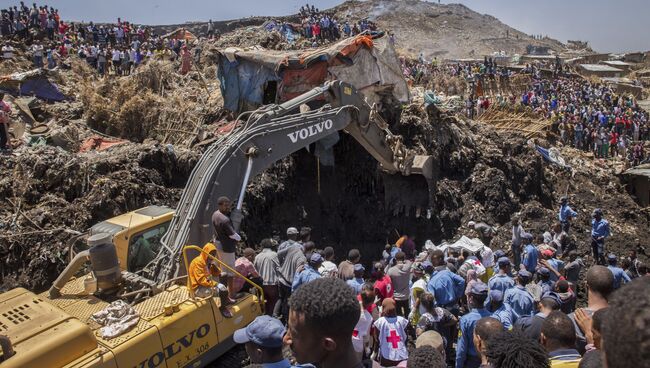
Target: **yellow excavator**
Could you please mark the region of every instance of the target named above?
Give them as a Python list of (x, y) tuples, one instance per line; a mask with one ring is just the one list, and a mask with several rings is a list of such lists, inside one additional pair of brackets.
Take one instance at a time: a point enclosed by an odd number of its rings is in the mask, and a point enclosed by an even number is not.
[[(243, 218), (242, 205), (249, 179), (281, 158), (343, 130), (358, 140), (388, 173), (422, 174), (431, 188), (434, 183), (432, 157), (418, 155), (403, 145), (401, 137), (391, 133), (386, 123), (352, 86), (340, 81), (331, 81), (281, 105), (268, 105), (238, 117), (242, 122), (229, 134), (220, 138), (206, 150), (194, 169), (176, 210), (160, 206), (150, 206), (109, 219), (92, 226), (82, 239), (85, 246), (73, 252), (70, 262), (48, 291), (37, 294), (20, 287), (0, 294), (0, 367), (117, 367), (121, 368), (204, 367), (234, 347), (232, 334), (263, 313), (264, 297), (262, 289), (230, 268), (252, 286), (252, 293), (240, 293), (235, 304), (228, 306), (229, 316), (224, 316), (218, 296), (203, 298), (196, 297), (188, 284), (187, 271), (189, 262), (201, 252), (200, 245), (213, 241), (210, 217), (215, 210), (217, 197), (224, 196), (237, 199), (231, 218), (237, 230)], [(107, 336), (105, 328), (92, 318), (93, 314), (104, 311), (116, 301), (123, 301), (136, 312), (138, 322), (120, 333)], [(325, 101), (319, 109), (311, 110), (305, 106), (312, 101)], [(229, 267), (212, 257), (223, 268)]]

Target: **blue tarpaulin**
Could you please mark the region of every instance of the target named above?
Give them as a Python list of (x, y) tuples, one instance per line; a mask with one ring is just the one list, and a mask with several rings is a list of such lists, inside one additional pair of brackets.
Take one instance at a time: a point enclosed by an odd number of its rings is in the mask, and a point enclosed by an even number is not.
[(224, 101), (224, 107), (231, 111), (238, 111), (244, 106), (240, 106), (240, 101), (243, 105), (260, 106), (263, 102), (264, 88), (269, 81), (281, 81), (274, 71), (260, 64), (241, 59), (231, 62), (225, 56), (221, 56), (218, 65), (218, 76), (221, 83), (220, 87)]
[(46, 79), (29, 79), (22, 82), (20, 86), (20, 95), (32, 95), (38, 98), (49, 101), (53, 101), (57, 102), (65, 100), (66, 96), (62, 93), (59, 90), (55, 85)]

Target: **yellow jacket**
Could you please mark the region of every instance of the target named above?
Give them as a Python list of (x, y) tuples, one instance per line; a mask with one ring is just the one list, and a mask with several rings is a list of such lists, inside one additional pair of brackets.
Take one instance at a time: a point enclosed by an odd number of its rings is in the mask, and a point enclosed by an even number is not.
[(199, 286), (214, 287), (217, 283), (210, 276), (219, 276), (219, 272), (210, 269), (207, 254), (213, 251), (216, 253), (216, 249), (215, 245), (211, 243), (207, 243), (203, 248), (203, 252), (197, 257), (193, 259), (189, 267), (188, 273), (191, 289), (196, 290)]

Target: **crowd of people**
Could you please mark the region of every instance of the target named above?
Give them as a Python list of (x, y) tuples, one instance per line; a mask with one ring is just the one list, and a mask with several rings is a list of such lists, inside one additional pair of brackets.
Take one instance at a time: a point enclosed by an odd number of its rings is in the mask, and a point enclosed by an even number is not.
[[(436, 59), (427, 62), (421, 54), (417, 60), (409, 60), (402, 58), (402, 67), (405, 78), (412, 80), (416, 84), (426, 84), (437, 75), (461, 78), (466, 81), (470, 92), (464, 102), (466, 115), (470, 118), (478, 117), (493, 105), (503, 108), (524, 107), (552, 122), (552, 130), (558, 134), (560, 143), (582, 150), (593, 152), (595, 158), (617, 158), (632, 167), (647, 162), (650, 158), (644, 147), (645, 142), (650, 140), (650, 115), (640, 107), (631, 95), (617, 94), (610, 85), (567, 76), (568, 66), (562, 64), (558, 58), (554, 63), (550, 63), (546, 66), (554, 72), (552, 78), (543, 78), (540, 73), (541, 67), (528, 63), (521, 72), (532, 76), (532, 81), (525, 92), (518, 96), (512, 93), (506, 93), (488, 96), (483, 93), (482, 88), (488, 78), (496, 78), (503, 86), (514, 73), (496, 62), (496, 59), (485, 57), (483, 62), (462, 62), (439, 65)], [(466, 91), (453, 91), (462, 94)]]
[(298, 38), (310, 40), (313, 48), (323, 44), (341, 39), (343, 37), (351, 37), (366, 31), (376, 31), (377, 27), (374, 23), (366, 19), (355, 22), (347, 20), (340, 20), (332, 13), (322, 12), (313, 5), (306, 4), (305, 6), (301, 6), (299, 12), (300, 20), (300, 24), (293, 24), (289, 22), (271, 21), (266, 24), (266, 30), (277, 30), (284, 38), (287, 42), (292, 43)]
[(529, 91), (522, 94), (520, 103), (531, 108), (535, 112), (552, 120), (554, 129), (559, 133), (561, 143), (583, 150), (592, 151), (597, 158), (618, 157), (638, 165), (647, 159), (643, 142), (650, 139), (650, 123), (648, 113), (639, 107), (631, 96), (617, 95), (609, 86), (584, 80), (559, 78), (554, 80), (537, 80)]
[[(62, 21), (58, 10), (51, 7), (33, 5), (29, 8), (21, 0), (20, 5), (1, 10), (0, 34), (6, 39), (14, 39), (27, 44), (35, 67), (53, 69), (60, 65), (62, 61), (71, 56), (75, 56), (85, 61), (101, 75), (128, 75), (140, 65), (150, 59), (181, 60), (180, 72), (185, 75), (190, 69), (192, 63), (200, 58), (200, 48), (194, 48), (194, 54), (190, 54), (188, 42), (184, 34), (185, 30), (181, 30), (179, 35), (167, 38), (158, 35), (149, 28), (117, 18), (117, 23), (97, 25), (92, 22), (86, 24)], [(2, 56), (5, 61), (14, 57), (14, 49), (8, 41), (2, 46)]]
[[(235, 247), (240, 238), (229, 219), (231, 201), (221, 196), (213, 220), (216, 243), (206, 245), (204, 250), (229, 266), (224, 268), (207, 260), (203, 254), (192, 262), (189, 272), (192, 285), (198, 295), (220, 294), (224, 299), (223, 305), (234, 303), (239, 294), (254, 290), (238, 275), (243, 275), (264, 290), (266, 314), (235, 334), (235, 342), (245, 344), (252, 363), (270, 367), (291, 367), (291, 363), (284, 358), (282, 347), (288, 344), (298, 367), (370, 367), (374, 365), (403, 367), (601, 367), (603, 361), (615, 361), (607, 367), (622, 367), (647, 357), (648, 352), (637, 351), (634, 356), (622, 356), (618, 353), (632, 348), (602, 343), (611, 337), (626, 334), (620, 328), (642, 329), (637, 337), (625, 337), (630, 342), (648, 335), (644, 324), (637, 324), (634, 318), (650, 318), (649, 300), (644, 301), (645, 310), (635, 317), (622, 314), (632, 301), (627, 295), (650, 299), (650, 274), (632, 250), (627, 258), (605, 253), (605, 240), (609, 235), (609, 224), (599, 209), (594, 210), (592, 222), (592, 247), (595, 264), (584, 273), (585, 263), (567, 241), (573, 219), (578, 215), (563, 197), (558, 210), (558, 220), (551, 232), (535, 236), (525, 231), (516, 219), (513, 223), (511, 252), (490, 248), (495, 229), (486, 223), (469, 222), (468, 226), (485, 245), (473, 254), (469, 249), (425, 247), (419, 251), (414, 236), (404, 235), (384, 249), (382, 258), (377, 260), (364, 259), (359, 249), (350, 249), (339, 263), (333, 247), (318, 248), (311, 238), (311, 228), (288, 227), (285, 240), (263, 239), (257, 252), (251, 248), (244, 249), (241, 257), (235, 258)], [(587, 296), (587, 307), (575, 309), (578, 290)], [(224, 284), (216, 283), (210, 275), (225, 276)]]

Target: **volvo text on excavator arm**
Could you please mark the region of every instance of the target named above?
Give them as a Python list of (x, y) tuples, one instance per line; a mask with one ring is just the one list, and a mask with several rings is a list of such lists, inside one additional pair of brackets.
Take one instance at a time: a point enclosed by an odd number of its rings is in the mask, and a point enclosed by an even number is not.
[[(185, 271), (179, 268), (181, 251), (185, 245), (202, 245), (213, 238), (211, 217), (216, 208), (216, 199), (221, 196), (237, 199), (237, 206), (230, 216), (237, 229), (242, 221), (242, 203), (249, 179), (269, 167), (277, 161), (339, 130), (343, 130), (350, 134), (380, 163), (382, 169), (390, 173), (406, 175), (415, 174), (424, 175), (431, 187), (432, 177), (432, 157), (417, 155), (402, 144), (402, 137), (391, 133), (387, 124), (354, 87), (341, 81), (331, 81), (280, 105), (268, 105), (239, 117), (247, 116), (246, 121), (240, 124), (229, 134), (219, 139), (207, 149), (192, 172), (168, 231), (163, 238), (163, 246), (157, 256), (144, 270), (144, 276), (159, 283), (182, 275)], [(300, 109), (308, 103), (325, 98), (326, 104), (315, 110)]]

